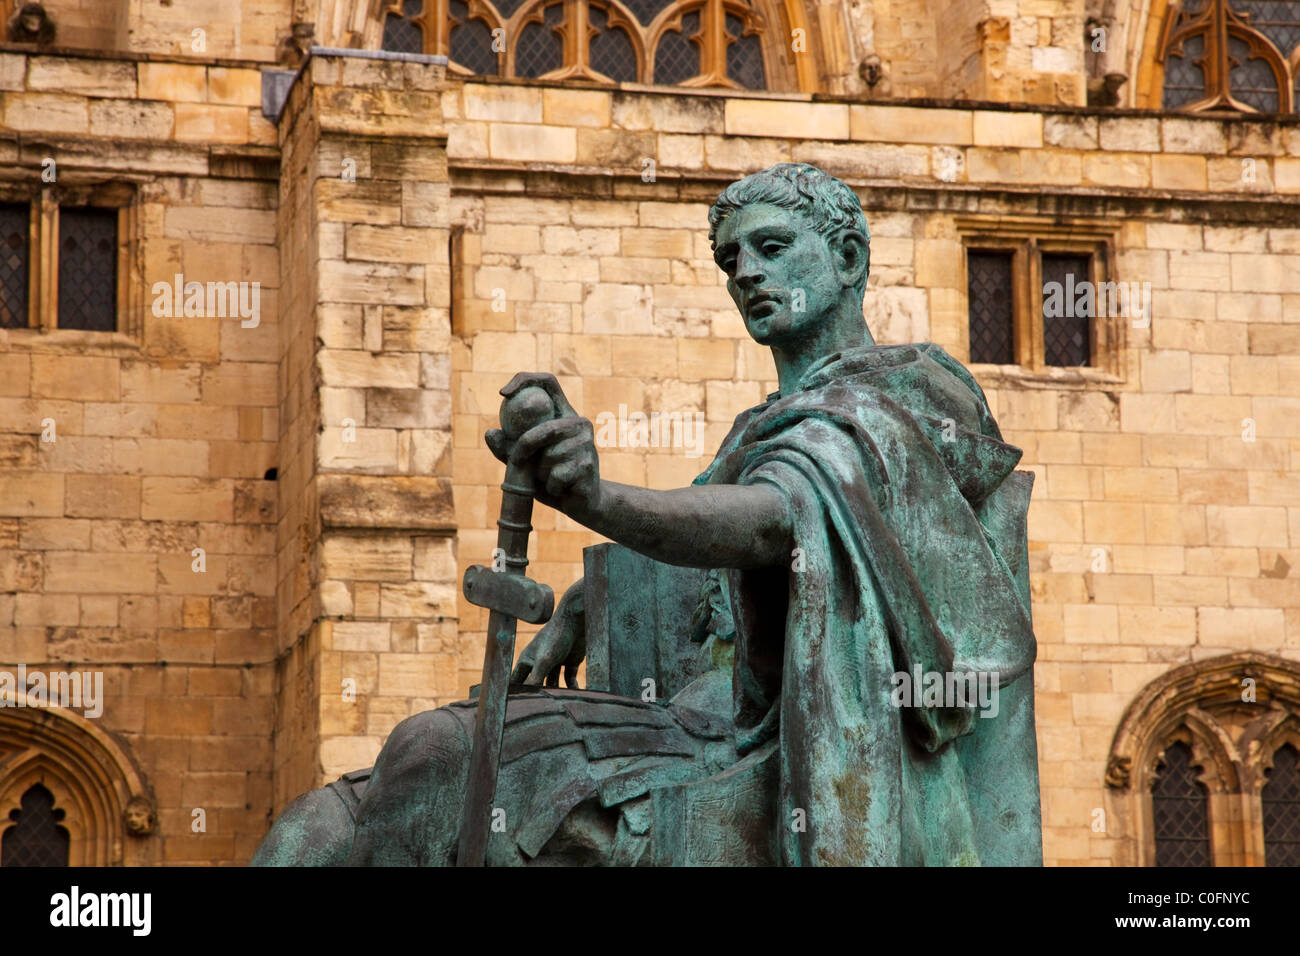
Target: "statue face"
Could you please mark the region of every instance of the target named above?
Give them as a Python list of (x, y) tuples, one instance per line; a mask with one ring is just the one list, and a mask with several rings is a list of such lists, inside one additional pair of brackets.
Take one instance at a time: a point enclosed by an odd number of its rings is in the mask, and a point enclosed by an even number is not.
[(733, 212), (717, 230), (715, 260), (727, 276), (727, 287), (753, 340), (770, 346), (805, 337), (837, 308), (842, 288), (827, 240), (813, 229), (802, 215), (768, 203), (753, 203)]

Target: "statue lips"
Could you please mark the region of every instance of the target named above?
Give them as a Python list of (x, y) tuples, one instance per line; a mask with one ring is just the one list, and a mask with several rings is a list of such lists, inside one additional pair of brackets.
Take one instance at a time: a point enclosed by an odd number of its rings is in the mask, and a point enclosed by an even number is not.
[[(755, 319), (768, 317), (778, 310), (780, 305), (780, 299), (775, 294), (766, 292), (759, 292), (750, 299), (747, 310), (748, 316)], [(760, 312), (763, 306), (771, 306)]]

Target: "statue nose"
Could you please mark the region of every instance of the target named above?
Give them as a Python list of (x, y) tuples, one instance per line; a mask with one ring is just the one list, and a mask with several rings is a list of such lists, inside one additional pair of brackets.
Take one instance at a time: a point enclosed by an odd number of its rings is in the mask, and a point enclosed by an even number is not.
[(739, 254), (736, 266), (735, 280), (741, 287), (754, 287), (763, 281), (764, 275), (761, 264), (756, 257), (748, 255), (743, 252)]

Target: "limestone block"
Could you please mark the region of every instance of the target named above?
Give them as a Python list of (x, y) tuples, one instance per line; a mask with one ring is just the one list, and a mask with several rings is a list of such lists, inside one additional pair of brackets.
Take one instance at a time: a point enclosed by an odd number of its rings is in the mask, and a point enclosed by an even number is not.
[(88, 101), (83, 97), (60, 94), (32, 93), (13, 93), (4, 98), (4, 126), (13, 130), (37, 132), (48, 134), (86, 134), (89, 124)]
[(234, 518), (233, 509), (233, 484), (227, 479), (203, 479), (176, 477), (144, 477), (141, 488), (141, 517), (148, 520), (233, 522)]
[(25, 88), (25, 79), (28, 63), (28, 58), (25, 54), (17, 53), (2, 53), (0, 57), (0, 90), (16, 92), (22, 92)]
[(701, 137), (693, 135), (680, 135), (661, 133), (657, 139), (657, 157), (660, 167), (692, 169), (703, 165), (703, 142)]
[(654, 130), (660, 133), (718, 134), (723, 132), (727, 100), (718, 97), (670, 95), (628, 91), (613, 92), (613, 126), (631, 130)]
[(489, 153), (492, 159), (573, 164), (577, 158), (577, 129), (570, 127), (554, 127), (495, 122), (489, 125)]
[(646, 335), (652, 331), (652, 298), (651, 287), (645, 285), (617, 284), (597, 284), (586, 293), (582, 306), (583, 332), (595, 334), (625, 334)]
[(861, 105), (850, 105), (850, 137), (855, 140), (901, 143), (921, 143), (959, 146), (972, 144), (973, 139), (973, 114), (966, 110), (938, 109), (867, 104)]
[(100, 594), (154, 594), (157, 589), (157, 558), (151, 554), (116, 554), (112, 561), (105, 561), (103, 555), (87, 552), (46, 552), (44, 568), (44, 590), (49, 593)]
[(260, 70), (230, 67), (209, 66), (208, 71), (208, 103), (260, 108), (262, 83)]
[(973, 113), (972, 141), (975, 146), (1041, 148), (1043, 144), (1043, 114), (1027, 112), (997, 112), (978, 110)]
[[(482, 85), (468, 82), (463, 89), (464, 114), (468, 119), (515, 123), (551, 123), (555, 121), (544, 118), (542, 91), (536, 88), (504, 85)], [(572, 125), (564, 123), (556, 125)]]
[(1099, 144), (1101, 149), (1119, 152), (1161, 152), (1160, 120), (1153, 118), (1129, 117), (1102, 117), (1099, 126)]
[(143, 62), (138, 65), (139, 85), (139, 94), (140, 99), (190, 103), (204, 103), (207, 98), (207, 72), (205, 66), (168, 63)]
[(425, 304), (425, 271), (423, 266), (407, 264), (389, 264), (366, 262), (343, 262), (328, 260), (319, 262), (319, 280), (320, 298), (321, 302), (362, 303), (388, 302), (397, 305), (421, 306)]
[(1204, 191), (1207, 186), (1207, 166), (1205, 158), (1201, 156), (1179, 155), (1157, 155), (1152, 158), (1151, 174), (1153, 187), (1158, 189)]
[(45, 91), (86, 96), (128, 98), (136, 97), (136, 69), (133, 63), (46, 56), (32, 56), (29, 62), (27, 73), (27, 89), (34, 92)]
[(726, 134), (738, 136), (769, 136), (824, 140), (849, 139), (849, 107), (845, 104), (794, 102), (777, 100), (729, 99), (724, 102), (724, 130)]
[(1191, 153), (1205, 155), (1222, 154), (1226, 152), (1226, 140), (1222, 124), (1216, 120), (1169, 116), (1160, 119), (1162, 150), (1169, 153)]
[(1150, 156), (1137, 153), (1100, 152), (1084, 155), (1083, 164), (1084, 184), (1133, 188), (1146, 188), (1150, 186)]
[(120, 395), (120, 362), (117, 358), (40, 354), (32, 356), (31, 375), (31, 393), (35, 398), (62, 398), (86, 401), (117, 401)]
[(99, 517), (126, 518), (139, 518), (141, 514), (141, 484), (139, 478), (121, 476), (89, 475), (68, 475), (66, 481), (66, 498), (65, 511), (69, 516), (94, 518)]
[[(327, 527), (359, 527), (440, 530), (454, 529), (451, 484), (449, 478), (426, 476), (319, 475), (316, 480), (323, 525)], [(497, 477), (490, 480), (499, 484), (500, 462), (496, 466)]]

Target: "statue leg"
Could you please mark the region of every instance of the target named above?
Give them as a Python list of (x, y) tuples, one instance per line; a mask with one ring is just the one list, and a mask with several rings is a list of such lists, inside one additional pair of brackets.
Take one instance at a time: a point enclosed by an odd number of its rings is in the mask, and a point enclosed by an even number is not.
[(357, 814), (356, 831), (348, 864), (383, 866), (450, 866), (455, 862), (460, 812), (467, 780), (471, 741), (462, 722), (444, 708), (417, 714), (396, 726), (379, 756)]

